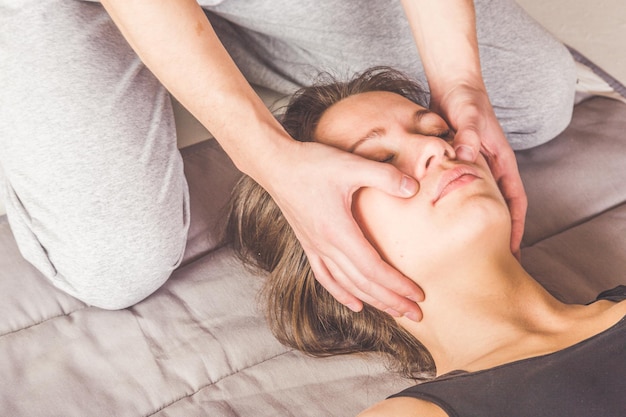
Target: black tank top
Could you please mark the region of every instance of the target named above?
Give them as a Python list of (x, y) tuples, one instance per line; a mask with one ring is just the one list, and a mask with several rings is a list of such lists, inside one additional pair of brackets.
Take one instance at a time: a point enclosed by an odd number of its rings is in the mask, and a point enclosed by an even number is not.
[[(451, 417), (618, 417), (626, 417), (626, 316), (616, 324), (601, 333), (558, 352), (513, 362), (477, 372), (455, 371), (412, 387), (390, 397), (411, 397), (426, 400), (438, 405)], [(622, 301), (626, 298), (626, 286), (621, 286), (601, 293), (596, 300)]]

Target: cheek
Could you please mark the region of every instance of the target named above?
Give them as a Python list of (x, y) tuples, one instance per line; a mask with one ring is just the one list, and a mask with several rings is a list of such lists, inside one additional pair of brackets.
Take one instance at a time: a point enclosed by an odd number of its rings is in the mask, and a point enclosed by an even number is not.
[(432, 220), (432, 214), (417, 198), (405, 199), (393, 197), (373, 188), (365, 188), (355, 193), (353, 203), (353, 213), (366, 238), (386, 261), (402, 272), (406, 274), (416, 262), (418, 258), (426, 255), (439, 245), (434, 242), (441, 234), (441, 229), (437, 234), (436, 226)]

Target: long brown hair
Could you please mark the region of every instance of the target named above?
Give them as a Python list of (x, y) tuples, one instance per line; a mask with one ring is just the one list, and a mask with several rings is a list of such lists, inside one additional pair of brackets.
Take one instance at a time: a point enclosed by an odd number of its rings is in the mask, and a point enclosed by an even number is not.
[[(246, 264), (267, 272), (261, 295), (269, 324), (275, 336), (281, 343), (314, 356), (322, 357), (332, 355), (371, 352), (384, 354), (390, 367), (407, 377), (420, 380), (432, 378), (435, 370), (434, 361), (422, 344), (394, 321), (392, 317), (368, 305), (360, 313), (355, 313), (334, 299), (316, 280), (303, 249), (277, 205), (266, 191), (249, 177), (244, 176), (235, 187), (231, 199), (226, 233), (235, 251)], [(369, 91), (387, 91), (399, 94), (423, 106), (425, 95), (420, 85), (398, 71), (385, 67), (375, 67), (346, 82), (340, 82), (327, 75), (315, 85), (303, 88), (295, 94), (287, 106), (281, 122), (290, 135), (300, 141), (311, 141), (318, 121), (326, 109), (346, 97)]]

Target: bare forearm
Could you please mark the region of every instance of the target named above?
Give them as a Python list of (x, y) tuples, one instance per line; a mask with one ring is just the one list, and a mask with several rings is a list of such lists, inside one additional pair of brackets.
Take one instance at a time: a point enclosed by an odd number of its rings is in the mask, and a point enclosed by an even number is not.
[(214, 135), (239, 168), (253, 176), (265, 153), (272, 152), (287, 136), (242, 75), (219, 40), (203, 12), (195, 0), (103, 0), (103, 4), (127, 40), (142, 60), (171, 93)]
[(401, 0), (414, 36), (424, 66), (431, 91), (435, 100), (451, 86), (457, 84), (483, 85), (478, 52), (478, 45), (475, 27), (475, 12), (472, 0)]

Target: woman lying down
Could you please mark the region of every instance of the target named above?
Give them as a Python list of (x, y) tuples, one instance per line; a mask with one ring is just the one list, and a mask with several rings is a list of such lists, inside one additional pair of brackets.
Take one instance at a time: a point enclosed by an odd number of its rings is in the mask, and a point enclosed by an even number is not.
[(365, 410), (361, 416), (495, 416), (606, 417), (626, 414), (626, 285), (601, 293), (596, 301), (587, 305), (564, 304), (553, 297), (524, 270), (509, 250), (511, 225), (508, 208), (482, 156), (475, 164), (458, 161), (450, 144), (451, 134), (444, 120), (423, 107), (420, 87), (393, 69), (375, 68), (348, 83), (332, 83), (303, 89), (289, 104), (283, 121), (288, 132), (299, 140), (320, 142), (375, 160), (389, 163), (420, 181), (421, 189), (411, 200), (395, 198), (375, 189), (363, 188), (354, 195), (353, 212), (364, 233), (384, 259), (421, 286), (426, 295), (421, 323), (394, 317), (368, 306), (358, 314), (341, 305), (317, 283), (299, 242), (269, 195), (249, 178), (242, 179), (234, 192), (229, 229), (237, 250), (244, 259), (269, 273), (264, 289), (268, 318), (274, 333), (282, 343), (312, 355), (321, 356), (362, 352), (383, 352), (396, 370), (421, 382)]

